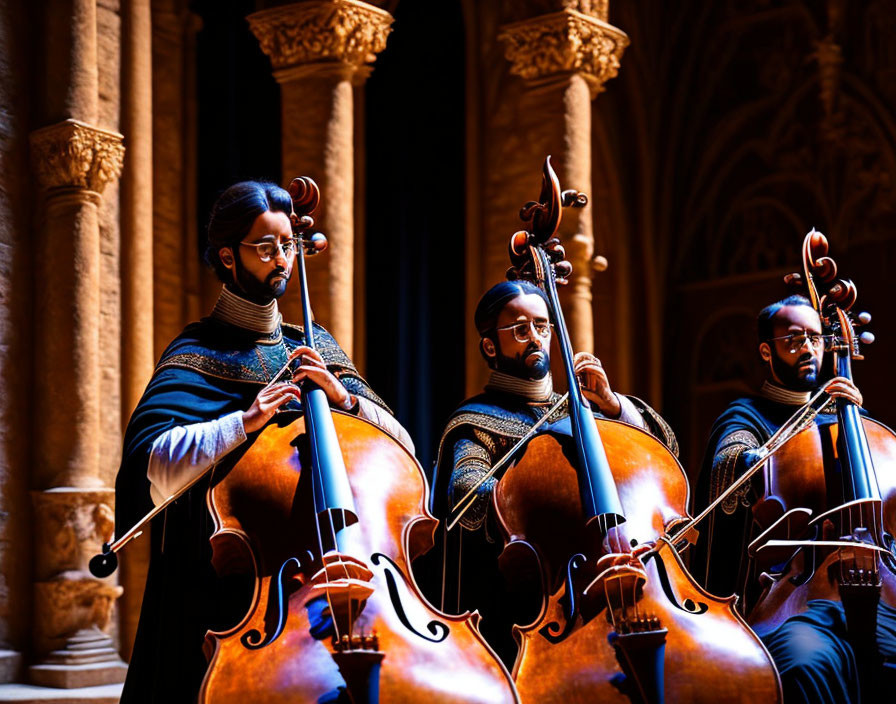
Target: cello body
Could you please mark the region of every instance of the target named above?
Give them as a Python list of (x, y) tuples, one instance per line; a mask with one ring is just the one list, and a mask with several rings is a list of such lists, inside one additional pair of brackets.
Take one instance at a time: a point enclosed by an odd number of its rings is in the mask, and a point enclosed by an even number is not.
[[(545, 581), (545, 598), (540, 615), (530, 624), (514, 628), (521, 647), (513, 671), (522, 701), (540, 702), (769, 702), (780, 701), (780, 684), (768, 653), (734, 608), (735, 598), (719, 599), (705, 592), (690, 576), (674, 548), (664, 541), (644, 563), (645, 580), (635, 583), (622, 577), (617, 585), (591, 595), (586, 587), (595, 574), (586, 563), (566, 569), (570, 555), (599, 555), (601, 542), (584, 526), (574, 456), (567, 437), (544, 434), (531, 440), (521, 460), (507, 472), (496, 487), (494, 498), (508, 543), (501, 561), (512, 568), (514, 560), (537, 559)], [(615, 420), (596, 420), (626, 517), (626, 536), (640, 543), (653, 541), (686, 516), (689, 488), (685, 473), (673, 455), (650, 433)], [(644, 626), (655, 629), (658, 623), (666, 631), (660, 644), (647, 637), (644, 647), (618, 648), (614, 643)], [(570, 589), (576, 596), (578, 607), (570, 614)]]
[[(474, 616), (447, 616), (436, 611), (420, 597), (409, 568), (410, 558), (429, 547), (436, 522), (426, 511), (426, 484), (419, 464), (402, 445), (368, 421), (340, 413), (332, 414), (359, 515), (365, 524), (356, 537), (357, 552), (367, 557), (372, 593), (363, 600), (346, 648), (328, 633), (315, 633), (312, 613), (327, 601), (313, 505), (304, 418), (287, 421), (286, 414), (266, 427), (234, 467), (213, 481), (208, 500), (217, 528), (212, 538), (214, 565), (221, 573), (251, 568), (257, 577), (252, 601), (243, 621), (228, 632), (207, 634), (206, 650), (211, 662), (198, 701), (219, 704), (294, 702), (471, 702), (492, 703), (517, 701), (509, 674), (479, 635)], [(265, 644), (276, 632), (281, 601), (284, 621), (281, 633)]]
[[(509, 673), (478, 633), (476, 614), (451, 617), (436, 612), (421, 596), (409, 567), (415, 557), (431, 547), (437, 521), (426, 511), (428, 487), (420, 465), (402, 444), (376, 425), (351, 415), (334, 412), (323, 389), (306, 377), (301, 384), (303, 415), (276, 414), (233, 465), (212, 479), (207, 502), (216, 526), (211, 538), (214, 567), (221, 573), (244, 570), (255, 577), (254, 593), (243, 620), (227, 632), (207, 634), (205, 649), (210, 662), (198, 697), (201, 704), (273, 704), (299, 702), (354, 704), (470, 703), (509, 704), (519, 701)], [(303, 253), (296, 258), (307, 347), (315, 349), (304, 257), (324, 251), (327, 240), (321, 233), (307, 234), (314, 222), (310, 215), (319, 202), (319, 189), (310, 178), (296, 178), (288, 188), (293, 200), (292, 227)]]
[[(836, 471), (839, 424), (833, 423), (803, 429), (772, 457), (763, 470), (764, 496), (753, 506), (753, 515), (763, 535), (756, 539), (757, 543), (771, 539), (797, 540), (809, 537), (824, 539), (833, 530), (833, 537), (840, 538), (839, 530), (848, 530), (849, 518), (836, 511), (828, 517), (832, 524), (826, 528), (812, 521), (838, 507), (840, 501), (829, 499), (826, 477)], [(786, 570), (767, 585), (748, 615), (749, 624), (761, 635), (771, 632), (790, 618), (806, 610), (811, 599), (841, 600), (839, 572), (842, 559), (853, 560), (855, 555), (843, 555), (843, 550), (805, 547), (794, 555), (794, 549), (758, 552), (757, 571), (772, 570), (773, 565), (786, 563)], [(882, 502), (880, 516), (885, 537), (896, 535), (896, 436), (890, 428), (865, 416), (861, 424), (869, 445)], [(879, 571), (881, 588), (880, 599), (896, 608), (896, 577), (892, 571), (894, 564), (892, 556), (883, 556), (884, 564)], [(852, 511), (861, 510), (858, 504)]]

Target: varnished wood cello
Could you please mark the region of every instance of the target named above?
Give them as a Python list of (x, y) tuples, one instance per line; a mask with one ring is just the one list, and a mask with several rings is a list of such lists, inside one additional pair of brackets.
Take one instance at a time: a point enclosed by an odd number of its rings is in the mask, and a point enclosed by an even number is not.
[[(794, 435), (765, 463), (758, 478), (759, 499), (751, 507), (756, 535), (749, 547), (752, 577), (765, 586), (747, 618), (759, 635), (771, 633), (788, 619), (805, 611), (813, 598), (841, 602), (845, 611), (848, 639), (855, 655), (863, 701), (881, 701), (880, 694), (888, 698), (896, 685), (891, 668), (885, 668), (876, 642), (877, 608), (880, 602), (896, 608), (896, 561), (893, 536), (896, 532), (896, 434), (881, 423), (860, 415), (858, 408), (845, 398), (837, 398), (836, 422), (809, 426)], [(828, 255), (828, 242), (822, 234), (813, 230), (803, 240), (803, 272), (786, 278), (802, 287), (819, 316), (836, 376), (852, 380), (852, 360), (861, 360), (860, 344), (874, 341), (870, 333), (857, 334), (856, 327), (869, 323), (870, 315), (851, 313), (858, 292), (852, 281), (838, 277), (837, 266)]]
[(686, 520), (689, 490), (685, 473), (669, 450), (648, 433), (618, 421), (595, 419), (579, 387), (573, 368), (573, 355), (557, 295), (556, 280), (569, 274), (556, 234), (563, 204), (583, 205), (588, 199), (573, 191), (562, 192), (549, 160), (545, 161), (541, 199), (525, 205), (520, 214), (527, 227), (513, 236), (510, 246), (513, 267), (508, 276), (532, 279), (546, 290), (569, 386), (570, 435), (549, 430), (528, 440), (493, 492), (494, 509), (506, 541), (501, 566), (510, 583), (517, 574), (531, 574), (533, 559), (542, 581), (542, 608), (535, 620), (515, 628), (520, 647), (513, 672), (522, 700), (534, 702), (768, 702), (781, 701), (777, 673), (766, 650), (733, 608), (734, 598), (717, 599), (700, 588), (683, 566), (674, 544), (661, 538)]

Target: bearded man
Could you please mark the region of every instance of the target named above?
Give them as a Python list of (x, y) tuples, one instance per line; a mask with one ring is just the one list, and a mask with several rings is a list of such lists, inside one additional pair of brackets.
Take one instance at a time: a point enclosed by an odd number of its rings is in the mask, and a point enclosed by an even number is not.
[[(473, 318), (480, 337), (480, 350), (492, 373), (483, 393), (465, 401), (450, 418), (441, 438), (432, 500), (434, 514), (443, 520), (450, 510), (561, 398), (553, 387), (550, 366), (551, 326), (546, 295), (536, 286), (525, 281), (499, 282), (481, 298)], [(476, 491), (475, 499), (460, 521), (459, 526), (446, 535), (447, 545), (443, 545), (445, 570), (431, 563), (417, 572), (444, 573), (442, 584), (428, 586), (434, 602), (454, 614), (477, 608), (483, 616), (482, 633), (509, 666), (516, 652), (510, 627), (533, 601), (526, 594), (505, 589), (496, 564), (503, 543), (490, 519), (491, 495), (499, 477), (490, 477)], [(675, 436), (664, 420), (643, 401), (614, 393), (600, 361), (589, 353), (578, 353), (574, 362), (577, 377), (596, 417), (617, 419), (648, 430), (677, 453)], [(547, 422), (555, 428), (569, 421), (565, 403)]]
[[(165, 350), (126, 430), (122, 463), (116, 485), (116, 532), (120, 536), (152, 508), (194, 484), (152, 522), (152, 555), (139, 626), (122, 702), (195, 702), (206, 666), (202, 650), (205, 632), (234, 625), (250, 604), (244, 580), (217, 580), (212, 568), (209, 538), (214, 527), (205, 502), (209, 469), (216, 465), (226, 467), (280, 409), (301, 410), (298, 382), (307, 377), (324, 390), (332, 407), (374, 421), (413, 451), (411, 440), (380, 398), (373, 393), (339, 345), (321, 326), (315, 324), (316, 351), (306, 346), (303, 329), (283, 323), (277, 305), (293, 272), (297, 248), (289, 219), (293, 204), (288, 192), (271, 183), (249, 181), (232, 185), (218, 199), (210, 217), (206, 257), (224, 285), (210, 316), (190, 325)], [(279, 382), (274, 378), (289, 360), (301, 365)]]
[[(757, 459), (752, 451), (764, 444), (821, 385), (825, 350), (820, 318), (806, 297), (792, 295), (761, 310), (758, 319), (759, 354), (765, 366), (767, 377), (758, 394), (733, 401), (714, 424), (698, 486), (697, 508), (701, 510), (733, 483)], [(856, 703), (872, 699), (862, 699), (855, 654), (847, 636), (845, 613), (840, 602), (813, 598), (804, 612), (791, 617), (770, 633), (760, 633), (781, 675), (785, 702)], [(763, 590), (754, 566), (747, 556), (747, 545), (759, 535), (750, 508), (758, 497), (750, 481), (741, 490), (726, 499), (710, 517), (698, 546), (693, 573), (711, 592), (720, 595), (738, 594), (740, 608), (748, 615)], [(877, 614), (877, 647), (884, 660), (896, 662), (896, 612), (881, 601)], [(862, 406), (862, 395), (853, 382), (837, 377), (827, 387), (830, 395)], [(820, 426), (837, 423), (836, 405), (832, 400), (813, 421)]]

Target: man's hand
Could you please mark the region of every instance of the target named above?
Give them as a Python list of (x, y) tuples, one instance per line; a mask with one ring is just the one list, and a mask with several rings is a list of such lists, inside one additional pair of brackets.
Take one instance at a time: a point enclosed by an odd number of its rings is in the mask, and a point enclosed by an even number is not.
[(344, 409), (348, 409), (354, 406), (355, 400), (344, 386), (327, 368), (319, 353), (310, 347), (302, 346), (293, 351), (290, 356), (290, 361), (299, 358), (301, 365), (293, 376), (293, 381), (297, 383), (306, 378), (310, 379), (325, 392), (331, 404)]
[(243, 423), (245, 432), (250, 433), (261, 429), (273, 416), (281, 406), (289, 401), (300, 397), (300, 391), (294, 384), (286, 382), (271, 385), (262, 389), (248, 410), (243, 413)]
[(597, 406), (601, 413), (610, 418), (618, 418), (622, 410), (621, 403), (611, 388), (606, 373), (601, 364), (600, 360), (590, 353), (580, 352), (574, 356), (574, 370), (585, 397)]
[(835, 398), (842, 398), (860, 407), (863, 405), (863, 397), (859, 390), (853, 382), (843, 377), (835, 377), (825, 387), (828, 394)]

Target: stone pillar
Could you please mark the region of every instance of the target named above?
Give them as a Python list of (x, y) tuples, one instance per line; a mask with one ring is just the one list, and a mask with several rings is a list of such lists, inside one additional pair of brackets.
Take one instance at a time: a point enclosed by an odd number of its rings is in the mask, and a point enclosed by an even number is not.
[[(150, 0), (125, 0), (122, 4), (122, 130), (128, 145), (121, 181), (121, 280), (122, 420), (126, 423), (142, 394), (154, 368), (153, 305), (153, 176), (152, 129), (153, 111), (146, 106), (152, 106), (152, 29)], [(121, 556), (120, 577), (124, 592), (120, 607), (121, 651), (124, 658), (129, 659), (136, 631), (149, 557), (149, 539), (132, 544)], [(130, 527), (121, 526), (119, 532)]]
[(122, 136), (75, 119), (67, 119), (31, 134), (32, 166), (43, 191), (40, 232), (36, 238), (35, 287), (35, 456), (33, 501), (35, 525), (35, 600), (34, 651), (40, 663), (29, 668), (30, 680), (39, 685), (68, 688), (123, 681), (126, 669), (104, 629), (108, 626), (114, 601), (122, 591), (112, 580), (95, 580), (87, 570), (87, 561), (112, 534), (114, 491), (102, 485), (100, 469), (100, 376), (99, 372), (100, 270), (100, 239), (98, 208), (105, 185), (120, 174), (124, 152)]
[[(328, 328), (349, 355), (353, 353), (354, 290), (354, 112), (353, 87), (363, 83), (378, 52), (384, 49), (392, 21), (390, 13), (358, 0), (314, 0), (274, 8), (249, 15), (250, 27), (271, 60), (275, 77), (281, 86), (283, 171), (284, 181), (300, 175), (312, 176), (322, 189), (322, 204), (315, 215), (316, 225), (328, 237), (330, 245), (326, 253), (308, 261), (309, 287), (315, 318)], [(300, 316), (295, 294), (283, 299), (284, 318), (297, 322)]]
[[(504, 44), (506, 57), (511, 63), (511, 73), (523, 77), (527, 86), (520, 100), (530, 111), (530, 117), (545, 132), (562, 187), (591, 193), (591, 102), (603, 88), (603, 84), (618, 73), (622, 52), (629, 42), (625, 33), (607, 23), (607, 3), (588, 3), (590, 14), (570, 8), (503, 26), (497, 37)], [(593, 210), (589, 207), (564, 213), (560, 233), (574, 271), (562, 296), (573, 346), (575, 351), (593, 351), (594, 339), (591, 282), (594, 264)], [(537, 194), (537, 172), (533, 163), (531, 194)]]

